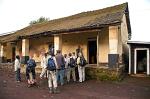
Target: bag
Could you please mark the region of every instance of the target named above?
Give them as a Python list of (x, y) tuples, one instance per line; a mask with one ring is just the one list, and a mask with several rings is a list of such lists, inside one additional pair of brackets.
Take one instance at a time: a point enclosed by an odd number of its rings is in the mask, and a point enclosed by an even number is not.
[(79, 65), (83, 67), (87, 64), (85, 58), (84, 57), (80, 57), (80, 61)]
[(69, 66), (72, 68), (76, 66), (76, 62), (74, 58), (70, 58), (70, 61)]
[(48, 60), (47, 69), (51, 71), (52, 71), (56, 70), (56, 66), (54, 61), (53, 58), (49, 58)]
[(27, 63), (27, 67), (31, 68), (36, 67), (36, 65), (35, 60), (31, 59), (29, 59)]

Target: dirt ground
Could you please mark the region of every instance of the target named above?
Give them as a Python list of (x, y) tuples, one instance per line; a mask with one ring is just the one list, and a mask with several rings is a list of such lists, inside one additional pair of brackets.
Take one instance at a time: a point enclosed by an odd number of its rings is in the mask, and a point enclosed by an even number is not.
[(63, 86), (59, 86), (60, 92), (60, 94), (51, 94), (48, 92), (47, 83), (46, 79), (42, 80), (41, 81), (38, 77), (38, 83), (39, 87), (36, 87), (28, 88), (27, 85), (25, 78), (25, 75), (22, 75), (22, 81), (21, 83), (17, 83), (15, 80), (14, 73), (11, 71), (5, 70), (0, 69), (0, 99), (150, 99), (150, 78), (143, 78), (129, 77), (127, 76), (123, 81), (119, 82), (106, 82), (92, 80), (86, 81), (83, 83), (77, 83), (79, 82), (67, 84)]

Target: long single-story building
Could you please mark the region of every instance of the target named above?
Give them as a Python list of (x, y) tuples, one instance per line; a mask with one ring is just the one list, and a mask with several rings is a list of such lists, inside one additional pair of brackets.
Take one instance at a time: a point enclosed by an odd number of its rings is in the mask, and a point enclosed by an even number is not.
[(62, 54), (67, 54), (70, 52), (75, 52), (79, 44), (83, 50), (83, 54), (89, 65), (87, 66), (94, 67), (114, 68), (118, 68), (121, 64), (125, 64), (124, 61), (124, 56), (129, 54), (128, 53), (128, 46), (127, 44), (128, 38), (132, 37), (131, 36), (131, 31), (128, 6), (127, 2), (122, 4), (118, 5), (97, 10), (85, 12), (62, 18), (48, 21), (48, 22), (31, 25), (19, 30), (12, 34), (0, 37), (0, 54), (1, 62), (13, 62), (15, 58), (15, 55), (20, 55), (22, 59), (22, 63), (26, 63), (26, 62), (29, 58), (29, 54), (33, 54), (36, 61), (36, 62), (40, 62), (40, 57), (42, 53), (48, 52), (50, 47), (53, 45), (54, 47), (55, 53), (58, 49), (62, 50)]

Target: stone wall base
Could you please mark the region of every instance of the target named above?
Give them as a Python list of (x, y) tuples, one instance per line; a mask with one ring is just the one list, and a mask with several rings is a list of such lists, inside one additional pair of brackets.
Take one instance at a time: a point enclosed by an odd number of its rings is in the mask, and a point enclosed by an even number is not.
[(86, 79), (94, 79), (104, 81), (108, 80), (113, 81), (119, 81), (123, 79), (124, 71), (124, 66), (119, 66), (119, 68), (112, 68), (114, 69), (109, 68), (105, 68), (95, 67), (96, 68), (90, 67), (86, 67), (85, 71), (86, 69)]

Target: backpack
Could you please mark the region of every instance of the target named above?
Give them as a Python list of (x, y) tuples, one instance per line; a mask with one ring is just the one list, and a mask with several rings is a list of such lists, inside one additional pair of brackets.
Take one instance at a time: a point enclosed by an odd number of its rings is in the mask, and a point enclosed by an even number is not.
[(51, 71), (52, 71), (56, 70), (56, 66), (54, 61), (53, 58), (49, 58), (48, 60), (47, 69)]
[(85, 58), (84, 57), (80, 57), (80, 61), (79, 65), (83, 67), (87, 64)]
[(74, 67), (76, 66), (76, 62), (74, 58), (70, 58), (70, 61), (69, 66), (73, 68)]
[(27, 63), (27, 67), (31, 68), (36, 67), (36, 64), (34, 60), (33, 59), (29, 59)]
[(64, 57), (62, 57), (62, 61), (61, 68), (63, 71), (65, 68), (65, 62)]

